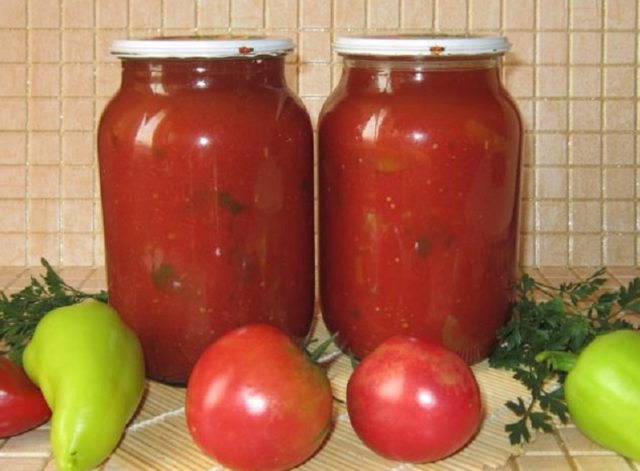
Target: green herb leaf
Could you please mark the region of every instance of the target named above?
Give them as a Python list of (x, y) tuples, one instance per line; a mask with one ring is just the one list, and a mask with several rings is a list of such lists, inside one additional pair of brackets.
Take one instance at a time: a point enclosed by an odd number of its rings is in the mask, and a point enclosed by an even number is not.
[(170, 287), (170, 282), (175, 279), (176, 275), (176, 271), (173, 265), (163, 262), (153, 268), (151, 274), (152, 281), (154, 286), (161, 290), (164, 290)]
[(508, 424), (505, 427), (506, 432), (508, 432), (510, 443), (514, 445), (524, 442), (530, 441), (531, 437), (527, 424), (526, 418), (524, 418), (516, 422)]
[(359, 365), (360, 361), (359, 359), (352, 354), (350, 353), (348, 354), (350, 361), (351, 367), (354, 369)]
[(540, 399), (540, 405), (543, 410), (548, 411), (559, 418), (565, 424), (568, 420), (568, 409), (564, 397), (564, 387), (558, 387), (558, 388), (547, 393)]
[(526, 412), (527, 407), (526, 406), (522, 398), (518, 397), (517, 400), (518, 402), (511, 401), (507, 401), (505, 404), (507, 408), (508, 408), (515, 414), (519, 416), (523, 416)]
[(640, 313), (640, 301), (635, 301), (635, 302), (628, 304), (624, 306), (624, 310), (637, 313)]
[(532, 427), (537, 430), (541, 430), (545, 432), (549, 432), (553, 430), (552, 429), (551, 419), (550, 415), (544, 412), (533, 412), (529, 415), (529, 419)]
[(639, 300), (640, 296), (640, 278), (636, 278), (630, 282), (627, 287), (621, 287), (619, 293), (619, 302), (621, 306), (625, 306), (630, 304), (634, 301)]

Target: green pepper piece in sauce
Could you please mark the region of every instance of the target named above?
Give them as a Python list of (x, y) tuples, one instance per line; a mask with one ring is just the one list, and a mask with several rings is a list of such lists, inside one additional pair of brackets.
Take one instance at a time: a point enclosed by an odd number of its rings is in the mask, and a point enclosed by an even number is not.
[(375, 168), (377, 172), (384, 173), (395, 173), (405, 169), (405, 167), (399, 158), (393, 155), (385, 154), (376, 159), (375, 164)]
[(243, 212), (246, 207), (236, 199), (227, 191), (222, 192), (218, 193), (217, 201), (220, 206), (229, 210), (232, 214), (232, 215), (236, 216)]

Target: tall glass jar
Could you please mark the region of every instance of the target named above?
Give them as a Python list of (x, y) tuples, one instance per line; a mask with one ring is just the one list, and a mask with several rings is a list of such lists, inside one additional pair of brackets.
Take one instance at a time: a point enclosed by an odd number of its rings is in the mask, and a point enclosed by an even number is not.
[(299, 340), (308, 334), (313, 313), (313, 136), (309, 117), (299, 99), (284, 83), (284, 57), (292, 48), (291, 40), (280, 38), (174, 38), (168, 39), (114, 41), (112, 52), (122, 59), (122, 86), (105, 109), (99, 127), (99, 160), (109, 301), (141, 338), (149, 377), (169, 382), (184, 383), (201, 352), (217, 337), (236, 326), (259, 322), (273, 324)]
[(499, 68), (502, 54), (509, 48), (504, 37), (389, 37), (339, 37), (335, 48), (343, 57), (343, 77), (323, 107), (319, 123), (320, 260), (321, 309), (325, 322), (343, 348), (362, 358), (384, 340), (395, 334), (414, 335), (444, 344), (471, 363), (486, 357), (495, 344), (496, 330), (507, 321), (516, 267), (522, 134), (522, 123), (513, 101), (501, 83)]

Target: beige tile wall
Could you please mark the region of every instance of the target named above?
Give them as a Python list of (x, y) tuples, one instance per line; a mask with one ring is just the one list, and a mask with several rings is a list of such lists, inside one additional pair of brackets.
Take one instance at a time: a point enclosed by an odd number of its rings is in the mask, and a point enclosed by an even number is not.
[(527, 130), (521, 257), (524, 265), (640, 265), (640, 187), (638, 60), (640, 15), (637, 0), (95, 0), (0, 0), (0, 265), (34, 265), (42, 255), (55, 264), (94, 265), (104, 263), (94, 141), (94, 130), (102, 108), (119, 84), (119, 63), (108, 55), (109, 43), (116, 38), (174, 34), (250, 33), (285, 34), (295, 39), (299, 48), (288, 64), (287, 77), (303, 98), (314, 118), (339, 76), (340, 65), (330, 46), (337, 34), (372, 32), (467, 32), (508, 34), (514, 49), (505, 57), (504, 80), (521, 107)]

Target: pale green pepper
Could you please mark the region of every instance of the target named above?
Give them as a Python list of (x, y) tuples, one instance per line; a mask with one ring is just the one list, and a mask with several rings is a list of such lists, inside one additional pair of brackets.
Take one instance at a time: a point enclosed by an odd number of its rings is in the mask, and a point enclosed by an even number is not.
[(640, 332), (628, 330), (620, 330), (597, 337), (579, 355), (565, 382), (565, 395), (570, 414), (576, 425), (583, 433), (597, 443), (633, 460), (640, 460)]
[(551, 362), (555, 369), (568, 372), (564, 385), (564, 393), (570, 415), (578, 429), (585, 435), (598, 444), (633, 460), (640, 461), (640, 332), (624, 329), (607, 333), (597, 337), (582, 350), (579, 355), (568, 352), (543, 352), (536, 357), (539, 361), (546, 360)]
[(145, 386), (143, 354), (138, 338), (123, 322), (115, 310), (105, 303), (91, 301), (56, 309), (45, 315), (36, 328), (34, 335), (24, 352), (23, 358), (24, 368), (31, 380), (39, 386), (52, 412), (51, 443), (56, 463), (60, 471), (80, 471), (96, 467), (110, 455), (117, 445), (128, 422), (137, 408)]

